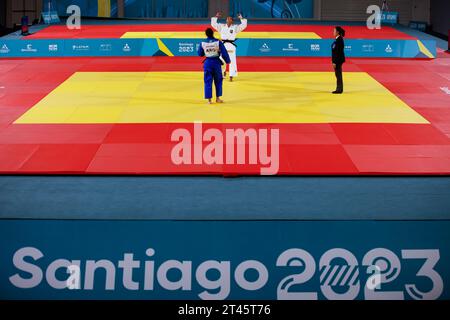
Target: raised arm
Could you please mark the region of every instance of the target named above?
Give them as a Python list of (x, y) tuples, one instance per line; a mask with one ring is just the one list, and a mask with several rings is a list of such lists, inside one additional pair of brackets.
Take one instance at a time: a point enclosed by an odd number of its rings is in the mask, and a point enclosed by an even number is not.
[(212, 17), (211, 19), (211, 23), (212, 29), (213, 27), (216, 31), (221, 32), (222, 25), (218, 23), (218, 18), (219, 18), (221, 14), (218, 12), (215, 17)]
[(238, 26), (237, 31), (238, 33), (241, 32), (246, 29), (248, 24), (247, 19), (244, 19), (240, 13), (238, 17), (241, 21), (241, 24)]

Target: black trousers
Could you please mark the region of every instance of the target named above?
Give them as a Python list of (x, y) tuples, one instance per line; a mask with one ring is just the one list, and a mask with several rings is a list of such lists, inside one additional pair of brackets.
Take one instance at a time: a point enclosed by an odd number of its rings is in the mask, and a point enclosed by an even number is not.
[(343, 81), (342, 68), (342, 64), (335, 64), (335, 75), (337, 80), (337, 84), (336, 91), (343, 91)]

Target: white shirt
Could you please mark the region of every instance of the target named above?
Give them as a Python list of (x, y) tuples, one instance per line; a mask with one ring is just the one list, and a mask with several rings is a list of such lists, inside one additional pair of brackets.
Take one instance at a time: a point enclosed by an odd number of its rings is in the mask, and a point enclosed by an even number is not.
[(215, 17), (212, 17), (211, 22), (212, 27), (217, 30), (220, 34), (221, 38), (221, 40), (229, 40), (234, 41), (236, 38), (237, 34), (241, 32), (246, 29), (247, 25), (247, 19), (241, 19), (241, 24), (238, 25), (232, 24), (229, 28), (227, 24), (222, 24), (217, 22), (219, 18)]

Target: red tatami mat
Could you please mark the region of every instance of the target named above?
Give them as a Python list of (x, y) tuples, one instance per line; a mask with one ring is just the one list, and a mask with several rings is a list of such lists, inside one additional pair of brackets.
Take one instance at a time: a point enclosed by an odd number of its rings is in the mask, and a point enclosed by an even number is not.
[[(4, 59), (0, 61), (0, 173), (65, 174), (198, 174), (235, 175), (260, 174), (260, 165), (216, 165), (194, 164), (178, 166), (172, 163), (170, 154), (174, 144), (170, 139), (172, 131), (181, 127), (193, 131), (193, 124), (14, 124), (13, 122), (62, 83), (75, 72), (130, 71), (201, 71), (201, 59), (195, 58), (148, 57), (144, 58)], [(227, 128), (278, 128), (280, 133), (280, 152), (279, 174), (288, 175), (330, 174), (337, 175), (378, 174), (450, 174), (450, 96), (441, 88), (450, 87), (449, 80), (446, 75), (450, 73), (449, 55), (445, 55), (433, 60), (393, 60), (349, 59), (343, 71), (363, 71), (369, 74), (425, 118), (430, 124), (347, 123), (317, 124), (210, 124), (205, 126), (216, 127), (223, 131)], [(317, 58), (254, 58), (240, 57), (240, 71), (331, 71), (329, 59)]]

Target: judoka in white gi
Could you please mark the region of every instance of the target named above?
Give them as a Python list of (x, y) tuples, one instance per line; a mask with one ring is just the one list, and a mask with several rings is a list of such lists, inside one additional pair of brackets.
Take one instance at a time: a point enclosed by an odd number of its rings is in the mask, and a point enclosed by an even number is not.
[[(221, 13), (219, 11), (214, 18), (212, 16), (211, 23), (212, 27), (218, 32), (219, 32), (222, 40), (227, 50), (231, 60), (231, 64), (229, 65), (229, 69), (230, 81), (233, 81), (234, 77), (238, 76), (237, 60), (236, 55), (236, 49), (237, 47), (235, 43), (237, 35), (244, 30), (247, 26), (247, 19), (244, 19), (240, 13), (238, 17), (242, 22), (238, 25), (233, 24), (233, 18), (228, 16), (225, 24), (218, 23), (218, 18), (221, 17)], [(226, 76), (226, 70), (225, 68), (224, 76)]]

